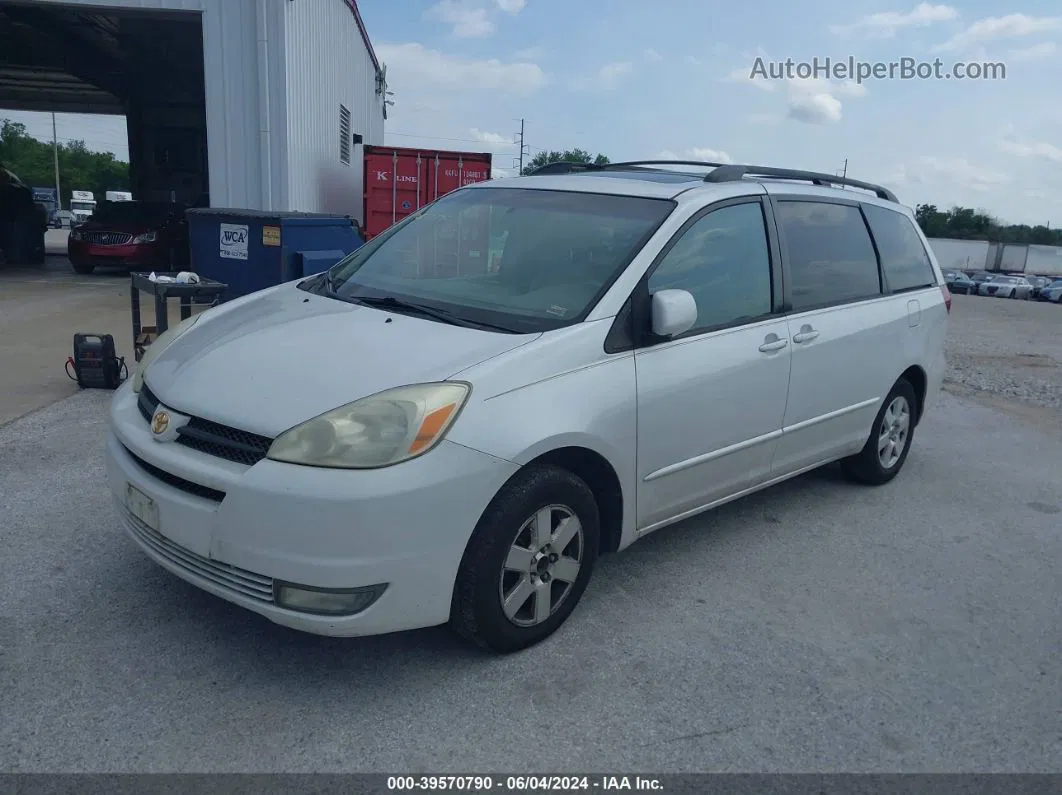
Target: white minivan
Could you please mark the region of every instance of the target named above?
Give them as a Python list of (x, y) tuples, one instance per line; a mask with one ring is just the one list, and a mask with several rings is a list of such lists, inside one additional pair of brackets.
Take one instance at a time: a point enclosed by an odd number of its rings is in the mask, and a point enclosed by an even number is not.
[(462, 187), (418, 211), (321, 274), (257, 292), (197, 314), (160, 336), (113, 399), (107, 447), (108, 476), (123, 525), (145, 554), (181, 578), (282, 625), (320, 634), (352, 637), (449, 623), (464, 636), (499, 653), (527, 647), (552, 634), (577, 607), (599, 555), (623, 549), (653, 531), (833, 461), (859, 482), (884, 485), (902, 469), (916, 428), (941, 383), (950, 294), (913, 213), (884, 188), (830, 175), (753, 166), (642, 162), (595, 167), (553, 164), (535, 175)]

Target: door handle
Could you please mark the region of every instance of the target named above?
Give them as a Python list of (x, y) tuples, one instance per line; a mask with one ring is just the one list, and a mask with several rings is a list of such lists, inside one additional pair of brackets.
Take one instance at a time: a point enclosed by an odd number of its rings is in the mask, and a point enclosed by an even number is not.
[(806, 325), (805, 324), (798, 333), (794, 334), (792, 338), (795, 343), (801, 343), (813, 340), (819, 336), (819, 332), (811, 327)]
[(788, 340), (776, 338), (775, 339), (766, 341), (759, 346), (758, 350), (765, 353), (774, 352), (785, 348), (788, 344)]

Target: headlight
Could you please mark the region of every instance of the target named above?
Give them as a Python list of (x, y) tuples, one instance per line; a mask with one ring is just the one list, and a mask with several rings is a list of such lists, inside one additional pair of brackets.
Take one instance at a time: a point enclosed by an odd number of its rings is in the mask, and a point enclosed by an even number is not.
[(76, 241), (81, 239), (81, 233), (75, 229), (71, 231), (69, 235), (70, 239)]
[(280, 435), (270, 447), (267, 458), (288, 463), (331, 468), (362, 469), (386, 467), (418, 456), (430, 450), (442, 440), (468, 398), (472, 387), (462, 382), (440, 382), (399, 387), (372, 395), (323, 414)]
[(171, 344), (199, 320), (202, 314), (195, 314), (162, 333), (155, 341), (148, 345), (143, 356), (138, 364), (132, 380), (132, 389), (134, 393), (139, 393), (143, 385), (143, 375), (150, 364), (156, 358)]
[(135, 236), (133, 240), (133, 244), (148, 243), (155, 242), (157, 239), (157, 234), (155, 231), (151, 231)]

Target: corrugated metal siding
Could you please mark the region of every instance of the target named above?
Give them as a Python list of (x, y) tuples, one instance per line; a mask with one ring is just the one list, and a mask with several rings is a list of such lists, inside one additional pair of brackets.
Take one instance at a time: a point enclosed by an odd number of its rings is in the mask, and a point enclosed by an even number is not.
[(97, 6), (104, 10), (111, 8), (157, 10), (168, 10), (201, 11), (212, 0), (34, 0), (39, 3), (49, 3), (76, 6)]
[(381, 98), (377, 96), (375, 66), (362, 38), (352, 11), (344, 0), (315, 0), (311, 2), (289, 2), (284, 4), (286, 47), (288, 201), (292, 210), (344, 213), (362, 220), (363, 167), (361, 147), (353, 147), (350, 165), (340, 161), (340, 104), (351, 110), (353, 132), (361, 134), (366, 144), (383, 144), (384, 127)]

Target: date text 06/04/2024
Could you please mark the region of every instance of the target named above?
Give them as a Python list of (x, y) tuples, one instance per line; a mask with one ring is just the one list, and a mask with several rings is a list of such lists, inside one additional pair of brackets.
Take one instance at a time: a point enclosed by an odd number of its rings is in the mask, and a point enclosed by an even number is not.
[(474, 793), (487, 792), (548, 792), (571, 791), (663, 791), (663, 784), (658, 778), (620, 775), (614, 776), (515, 775), (503, 776), (479, 775), (461, 776), (422, 776), (388, 776), (386, 789), (394, 791), (450, 791)]

